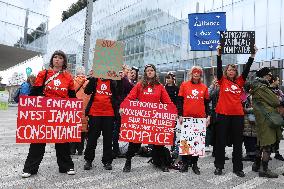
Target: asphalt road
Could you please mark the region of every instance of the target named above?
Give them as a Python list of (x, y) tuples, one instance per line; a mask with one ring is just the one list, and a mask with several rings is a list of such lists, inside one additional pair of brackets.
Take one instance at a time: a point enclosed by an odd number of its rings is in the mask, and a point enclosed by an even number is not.
[[(124, 165), (125, 159), (115, 159), (113, 163), (113, 171), (105, 171), (101, 162), (102, 150), (102, 140), (99, 141), (96, 157), (93, 163), (93, 169), (89, 171), (83, 170), (84, 161), (83, 156), (72, 156), (75, 165), (76, 175), (71, 176), (64, 174), (58, 172), (58, 167), (56, 162), (55, 149), (53, 144), (46, 145), (46, 152), (37, 175), (31, 177), (26, 179), (21, 179), (21, 174), (28, 151), (29, 144), (16, 144), (15, 142), (17, 107), (11, 107), (6, 111), (0, 110), (0, 168), (0, 188), (26, 189), (55, 188), (61, 189), (70, 188), (123, 188), (127, 189), (140, 188), (159, 188), (164, 189), (171, 188), (175, 189), (182, 188), (212, 188), (217, 189), (230, 188), (239, 189), (243, 188), (248, 189), (248, 188), (267, 189), (275, 188), (284, 189), (284, 176), (280, 176), (276, 179), (259, 178), (257, 173), (251, 171), (251, 162), (244, 162), (244, 171), (247, 177), (240, 178), (232, 174), (231, 147), (226, 150), (230, 160), (226, 161), (224, 175), (220, 176), (213, 175), (214, 169), (213, 159), (210, 152), (206, 157), (200, 159), (198, 163), (201, 170), (201, 176), (195, 175), (191, 170), (187, 173), (181, 173), (176, 170), (172, 170), (168, 173), (164, 173), (157, 169), (147, 162), (149, 158), (135, 157), (132, 164), (132, 172), (123, 174), (122, 169)], [(284, 173), (284, 163), (273, 158), (270, 164), (270, 168), (279, 174)], [(280, 153), (284, 155), (284, 144), (282, 140), (280, 147)]]

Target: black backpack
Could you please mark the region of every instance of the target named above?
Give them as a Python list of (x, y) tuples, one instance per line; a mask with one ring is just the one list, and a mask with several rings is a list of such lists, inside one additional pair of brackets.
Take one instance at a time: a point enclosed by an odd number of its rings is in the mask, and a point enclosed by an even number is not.
[[(150, 162), (156, 166), (156, 167), (160, 167), (161, 165), (161, 159), (160, 161), (161, 154), (157, 153), (157, 151), (156, 150), (152, 150), (152, 158), (147, 162)], [(164, 147), (163, 148), (163, 149), (165, 157), (165, 166), (169, 166), (167, 167), (171, 166), (173, 160), (171, 156), (170, 150), (168, 148)]]

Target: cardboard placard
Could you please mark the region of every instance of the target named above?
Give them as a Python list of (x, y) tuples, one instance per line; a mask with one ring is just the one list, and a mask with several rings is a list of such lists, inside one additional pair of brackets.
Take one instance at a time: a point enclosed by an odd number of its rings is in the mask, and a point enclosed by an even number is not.
[(123, 109), (123, 115), (121, 116), (120, 141), (139, 143), (147, 144), (166, 145), (173, 145), (173, 141), (175, 124), (177, 113), (176, 108), (174, 104), (169, 104), (153, 103), (147, 102), (131, 101), (125, 100), (121, 105), (121, 109)]
[(39, 96), (38, 97), (28, 96), (20, 96), (18, 107), (17, 127), (16, 136), (16, 143), (53, 143), (76, 142), (81, 142), (82, 117), (83, 105), (83, 101), (78, 99), (72, 98), (51, 98)]
[(7, 110), (8, 108), (9, 93), (6, 91), (0, 91), (0, 110)]
[(180, 155), (184, 155), (201, 156), (205, 156), (205, 146), (206, 126), (206, 118), (200, 118), (184, 117), (183, 120), (181, 127), (180, 141), (179, 152)]
[(220, 44), (222, 48), (222, 54), (254, 54), (255, 35), (255, 31), (227, 31), (225, 32), (221, 32), (220, 40)]
[(95, 48), (93, 64), (93, 73), (94, 77), (99, 78), (109, 79), (116, 80), (120, 80), (121, 78), (118, 73), (122, 70), (123, 58), (123, 52), (124, 48), (122, 42), (106, 40), (102, 39), (97, 39)]
[(189, 37), (190, 41), (191, 51), (215, 51), (217, 46), (218, 46), (220, 38), (220, 32), (222, 31), (226, 31), (226, 13), (224, 12), (213, 12), (209, 13), (196, 13), (190, 14), (188, 15), (189, 23), (190, 36)]

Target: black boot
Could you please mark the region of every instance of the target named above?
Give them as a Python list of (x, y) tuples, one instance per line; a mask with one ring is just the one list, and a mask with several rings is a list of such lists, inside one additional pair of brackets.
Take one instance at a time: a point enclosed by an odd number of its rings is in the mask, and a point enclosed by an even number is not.
[(92, 167), (92, 162), (90, 161), (86, 161), (85, 165), (84, 166), (84, 170), (90, 170)]
[(189, 162), (189, 160), (188, 156), (182, 156), (182, 166), (180, 170), (178, 171), (181, 172), (188, 172)]
[(252, 171), (257, 172), (259, 171), (261, 162), (261, 157), (260, 156), (256, 156), (254, 162), (252, 166)]
[(130, 172), (131, 170), (131, 159), (127, 159), (125, 163), (125, 165), (123, 169), (123, 172)]
[(200, 175), (200, 171), (197, 165), (197, 163), (194, 163), (192, 167), (193, 172), (197, 175)]
[(181, 172), (188, 172), (188, 168), (189, 166), (187, 162), (183, 162), (183, 164), (180, 170), (178, 171)]
[(268, 160), (267, 162), (263, 161), (261, 162), (262, 164), (259, 171), (259, 177), (275, 178), (278, 178), (278, 174), (271, 172), (272, 171), (268, 169)]

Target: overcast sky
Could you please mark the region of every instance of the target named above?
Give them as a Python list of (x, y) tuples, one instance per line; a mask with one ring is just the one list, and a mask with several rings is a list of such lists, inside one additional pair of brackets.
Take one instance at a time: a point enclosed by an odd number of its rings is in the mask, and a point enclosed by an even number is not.
[(49, 30), (50, 30), (57, 25), (61, 23), (61, 18), (62, 12), (67, 10), (72, 4), (73, 3), (77, 2), (77, 0), (51, 0), (50, 5), (50, 11)]

